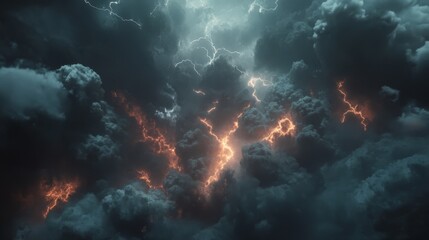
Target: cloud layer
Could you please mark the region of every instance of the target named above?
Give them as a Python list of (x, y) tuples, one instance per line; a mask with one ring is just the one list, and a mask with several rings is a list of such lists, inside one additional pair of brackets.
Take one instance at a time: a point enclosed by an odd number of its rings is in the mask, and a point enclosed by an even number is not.
[[(71, 1), (41, 1), (4, 4), (0, 12), (0, 132), (1, 183), (5, 202), (2, 206), (2, 237), (8, 239), (284, 239), (427, 239), (428, 207), (426, 184), (429, 179), (429, 99), (426, 94), (429, 62), (429, 2), (424, 0), (332, 0), (160, 1)], [(60, 201), (44, 220), (41, 214), (46, 205), (40, 183), (59, 180), (77, 179), (80, 185), (67, 201)], [(293, 133), (279, 134), (291, 126), (280, 126), (270, 143), (265, 136), (278, 127), (278, 121), (286, 116), (293, 124)], [(206, 184), (216, 169), (220, 169), (213, 184)], [(171, 158), (177, 158), (180, 168), (171, 167)]]

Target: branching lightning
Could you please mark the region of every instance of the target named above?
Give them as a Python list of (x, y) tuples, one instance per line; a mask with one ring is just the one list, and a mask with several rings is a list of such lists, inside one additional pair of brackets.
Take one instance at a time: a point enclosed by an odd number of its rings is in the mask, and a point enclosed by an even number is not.
[(199, 76), (201, 76), (200, 72), (197, 70), (196, 66), (201, 64), (197, 64), (192, 61), (193, 60), (188, 59), (184, 59), (180, 61), (175, 64), (174, 67), (176, 68), (180, 65), (187, 63), (188, 63), (192, 66), (195, 73)]
[(243, 114), (245, 109), (246, 109), (251, 105), (248, 105), (241, 113), (237, 115), (234, 121), (231, 129), (221, 136), (213, 132), (213, 126), (208, 120), (204, 118), (200, 118), (200, 122), (207, 127), (211, 136), (218, 142), (220, 149), (217, 155), (217, 160), (211, 170), (205, 182), (205, 190), (214, 182), (218, 181), (221, 173), (224, 169), (227, 164), (233, 159), (235, 153), (230, 143), (231, 137), (237, 130), (239, 127), (239, 120)]
[(363, 127), (364, 131), (368, 130), (367, 129), (367, 120), (362, 111), (358, 110), (359, 106), (357, 103), (354, 107), (353, 105), (347, 98), (347, 94), (343, 88), (344, 82), (345, 81), (339, 81), (337, 85), (337, 89), (342, 96), (343, 97), (343, 101), (347, 106), (348, 107), (347, 111), (344, 112), (341, 119), (341, 123), (344, 123), (346, 118), (348, 114), (352, 114), (359, 118), (360, 120), (360, 122)]
[[(212, 35), (216, 26), (227, 23), (222, 21), (217, 16), (211, 15), (196, 35), (192, 36), (202, 36), (195, 39), (187, 39), (183, 47), (179, 41), (179, 48), (184, 48), (184, 55), (176, 59), (179, 61), (174, 64), (175, 69), (184, 66), (189, 67), (201, 78), (204, 68), (212, 64), (221, 56), (228, 56), (240, 58), (246, 56), (246, 52), (234, 51), (223, 47), (217, 46), (213, 40)], [(139, 107), (130, 103), (121, 93), (114, 93), (114, 95), (122, 106), (127, 114), (136, 121), (140, 129), (141, 140), (149, 145), (154, 152), (168, 157), (170, 168), (181, 171), (178, 157), (175, 152), (175, 146), (166, 136), (162, 130), (158, 128), (154, 122), (149, 120)], [(232, 126), (226, 132), (218, 133), (214, 131), (212, 123), (206, 118), (199, 118), (201, 124), (207, 128), (210, 135), (215, 139), (219, 146), (219, 150), (216, 154), (216, 160), (210, 167), (207, 177), (204, 182), (204, 188), (207, 189), (213, 183), (219, 180), (221, 174), (227, 165), (235, 156), (234, 148), (230, 141), (239, 127), (239, 121), (248, 105), (244, 110), (235, 117)], [(293, 135), (296, 127), (294, 123), (290, 117), (285, 116), (278, 121), (276, 126), (261, 139), (273, 144), (276, 139), (282, 136)], [(258, 88), (272, 86), (273, 82), (247, 74), (236, 66), (234, 67), (248, 78), (247, 86), (252, 89), (252, 96), (258, 104), (262, 101), (258, 94)], [(248, 13), (255, 11), (262, 13), (276, 11), (278, 7), (278, 0), (255, 0), (249, 6)], [(84, 0), (85, 3), (95, 9), (106, 12), (125, 22), (132, 22), (141, 28), (143, 24), (133, 19), (128, 19), (121, 16), (115, 11), (117, 5), (119, 5), (121, 0), (111, 1), (107, 7), (97, 7), (90, 3), (89, 0)], [(149, 173), (144, 170), (137, 171), (138, 178), (145, 182), (149, 188), (158, 188), (163, 186), (154, 185)], [(150, 13), (151, 16), (160, 9), (168, 6), (168, 0), (159, 3)], [(202, 54), (200, 60), (195, 60), (187, 54), (195, 50), (199, 50), (197, 54)], [(216, 110), (219, 102), (215, 100), (207, 111), (207, 115)], [(206, 8), (206, 3), (200, 0), (200, 4), (190, 6), (192, 7), (201, 8)], [(199, 89), (193, 89), (194, 93), (201, 96), (206, 96), (205, 92)], [(170, 114), (170, 110), (166, 109), (161, 113)]]
[(127, 100), (123, 94), (114, 91), (113, 95), (118, 101), (128, 115), (136, 121), (140, 129), (142, 141), (149, 144), (153, 151), (158, 154), (166, 156), (169, 161), (169, 167), (176, 170), (180, 171), (181, 169), (178, 162), (179, 158), (176, 154), (174, 144), (170, 143), (167, 138), (161, 130), (157, 127), (155, 123), (147, 119), (146, 115), (143, 113), (139, 107), (131, 103)]
[(289, 135), (293, 135), (295, 131), (296, 127), (296, 126), (292, 120), (289, 116), (283, 116), (282, 118), (278, 120), (277, 125), (268, 132), (262, 139), (263, 140), (268, 142), (271, 144), (273, 144), (275, 140), (279, 137), (283, 137)]
[[(187, 46), (193, 49), (200, 49), (205, 52), (205, 56), (208, 60), (204, 64), (200, 64), (194, 63), (191, 59), (187, 58), (180, 61), (175, 64), (175, 67), (182, 64), (186, 63), (190, 63), (193, 67), (194, 71), (200, 76), (202, 75), (197, 71), (196, 66), (206, 67), (214, 62), (217, 58), (223, 54), (236, 55), (240, 56), (243, 53), (239, 51), (233, 51), (223, 47), (220, 48), (216, 46), (211, 36), (212, 27), (217, 25), (219, 21), (217, 17), (212, 16), (211, 20), (207, 23), (204, 29), (204, 34), (202, 36), (190, 41)], [(208, 44), (208, 47), (200, 46), (203, 44)], [(201, 5), (204, 6), (204, 4)]]
[(107, 8), (103, 6), (104, 7), (98, 7), (94, 5), (88, 0), (84, 0), (85, 4), (97, 10), (107, 12), (108, 14), (117, 18), (124, 22), (129, 22), (133, 23), (139, 27), (140, 29), (142, 26), (143, 25), (139, 22), (131, 18), (125, 18), (116, 13), (113, 8), (114, 5), (119, 5), (121, 1), (121, 0), (109, 2), (108, 6)]
[(275, 0), (274, 5), (274, 7), (270, 8), (265, 7), (261, 4), (264, 4), (260, 1), (262, 0), (254, 0), (249, 7), (248, 12), (249, 13), (257, 9), (258, 12), (261, 13), (272, 11), (276, 11), (278, 7), (278, 1), (280, 0)]
[(43, 217), (46, 218), (51, 210), (55, 208), (58, 205), (59, 201), (66, 202), (67, 202), (69, 198), (76, 190), (78, 186), (78, 185), (77, 181), (62, 181), (54, 180), (50, 186), (47, 186), (42, 184), (42, 188), (44, 197), (47, 204), (46, 210), (43, 213)]
[(155, 185), (153, 184), (149, 175), (145, 170), (138, 170), (137, 172), (138, 176), (138, 180), (139, 179), (146, 183), (147, 186), (152, 189), (158, 189), (162, 188), (162, 185)]
[(251, 77), (247, 84), (247, 85), (253, 89), (252, 95), (256, 101), (257, 102), (261, 102), (261, 101), (258, 97), (256, 93), (256, 89), (257, 83), (261, 83), (264, 87), (272, 86), (273, 85), (272, 82), (258, 77)]
[(224, 52), (230, 54), (234, 54), (241, 55), (241, 52), (236, 51), (232, 51), (225, 48), (217, 48), (214, 43), (210, 35), (206, 29), (206, 34), (204, 37), (200, 37), (191, 41), (190, 44), (191, 46), (201, 41), (205, 41), (209, 44), (210, 50), (205, 47), (199, 46), (195, 48), (200, 49), (201, 49), (205, 51), (208, 62), (204, 65), (209, 65), (213, 63), (221, 52)]

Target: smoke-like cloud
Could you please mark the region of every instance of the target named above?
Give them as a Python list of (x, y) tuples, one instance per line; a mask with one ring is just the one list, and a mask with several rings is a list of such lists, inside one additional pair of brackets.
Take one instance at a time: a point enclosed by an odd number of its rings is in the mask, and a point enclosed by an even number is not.
[(23, 120), (31, 118), (29, 117), (37, 112), (45, 114), (53, 118), (61, 119), (65, 117), (64, 108), (66, 91), (62, 83), (58, 82), (54, 75), (50, 73), (38, 72), (31, 69), (9, 68), (0, 68), (0, 97), (2, 100), (2, 115), (5, 115), (9, 117)]
[[(413, 0), (257, 0), (235, 1), (196, 0), (106, 1), (83, 0), (79, 1), (27, 1), (4, 3), (0, 12), (0, 157), (3, 161), (0, 176), (4, 202), (1, 206), (1, 239), (302, 239), (427, 239), (428, 192), (425, 186), (429, 179), (429, 115), (427, 94), (429, 70), (429, 1)], [(62, 195), (44, 218), (42, 214), (51, 203), (45, 190), (61, 181), (72, 181), (77, 187), (66, 197)]]

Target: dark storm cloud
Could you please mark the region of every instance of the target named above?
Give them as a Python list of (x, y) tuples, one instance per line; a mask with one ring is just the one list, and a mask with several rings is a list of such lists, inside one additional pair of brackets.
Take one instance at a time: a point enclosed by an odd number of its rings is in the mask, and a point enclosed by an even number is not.
[(137, 235), (145, 231), (143, 228), (148, 227), (154, 222), (156, 222), (163, 218), (172, 208), (172, 203), (167, 200), (162, 192), (157, 190), (148, 192), (144, 187), (143, 188), (141, 183), (134, 183), (136, 184), (126, 186), (122, 189), (115, 190), (110, 194), (104, 197), (102, 201), (103, 208), (112, 220), (112, 222), (120, 232), (131, 233), (129, 234)]
[(305, 22), (296, 22), (289, 21), (285, 22), (280, 22), (272, 29), (270, 29), (268, 33), (264, 33), (263, 37), (258, 40), (255, 51), (256, 64), (259, 66), (271, 68), (282, 71), (288, 70), (293, 62), (303, 60), (308, 63), (317, 64), (315, 54), (312, 47), (313, 43), (312, 36), (313, 32), (311, 26)]
[[(5, 210), (4, 218), (11, 218), (10, 214), (16, 213), (18, 204), (22, 204), (15, 196), (36, 194), (41, 180), (49, 181), (53, 178), (65, 177), (78, 178), (84, 178), (89, 187), (94, 184), (93, 180), (99, 177), (115, 177), (108, 173), (120, 158), (120, 149), (118, 141), (123, 126), (123, 122), (103, 99), (104, 92), (99, 75), (89, 68), (78, 64), (64, 66), (54, 72), (43, 69), (1, 68), (2, 77), (0, 81), (4, 86), (1, 90), (5, 105), (2, 109), (2, 114), (0, 120), (2, 122), (1, 155), (5, 161), (5, 165), (2, 169), (2, 180), (6, 196), (14, 202), (9, 209)], [(10, 184), (5, 184), (11, 179), (21, 175), (20, 180)], [(28, 213), (32, 216), (41, 214), (31, 209)], [(25, 165), (30, 166), (26, 171), (20, 168)], [(94, 169), (103, 170), (93, 174)], [(28, 204), (37, 204), (33, 201)]]
[[(123, 22), (118, 18), (114, 18), (105, 11), (99, 11), (90, 7), (83, 1), (67, 1), (59, 3), (52, 1), (42, 1), (23, 4), (6, 4), (2, 9), (2, 26), (0, 30), (4, 40), (1, 45), (3, 62), (7, 65), (13, 65), (22, 60), (36, 64), (41, 64), (50, 69), (55, 69), (63, 65), (78, 62), (94, 69), (103, 78), (105, 90), (125, 89), (142, 102), (153, 101), (155, 106), (170, 106), (173, 102), (164, 96), (157, 95), (157, 91), (162, 91), (166, 86), (166, 80), (162, 72), (155, 65), (154, 55), (164, 55), (169, 56), (175, 52), (177, 47), (177, 38), (170, 23), (180, 27), (178, 19), (180, 14), (180, 8), (171, 8), (172, 20), (162, 11), (157, 11), (150, 16), (150, 12), (157, 6), (158, 1), (125, 1), (114, 8), (129, 18), (134, 18), (141, 24), (141, 28), (131, 22)], [(108, 7), (107, 2), (88, 1), (98, 7)], [(171, 62), (159, 67), (166, 69)]]
[(320, 129), (324, 127), (327, 123), (328, 119), (328, 112), (326, 100), (322, 98), (323, 99), (308, 96), (304, 96), (293, 102), (292, 101), (291, 109), (297, 116), (305, 125), (311, 125), (315, 126)]
[[(275, 163), (258, 170), (254, 169), (252, 175), (258, 173), (255, 177), (260, 178), (262, 173), (266, 176), (273, 172), (277, 172), (281, 174), (282, 181), (273, 182), (268, 186), (264, 186), (258, 187), (258, 182), (249, 180), (238, 182), (235, 191), (230, 195), (229, 204), (227, 208), (226, 218), (233, 227), (232, 239), (250, 239), (277, 238), (287, 235), (293, 238), (304, 238), (305, 233), (301, 232), (306, 221), (305, 217), (306, 213), (304, 196), (311, 193), (312, 185), (311, 187), (309, 176), (299, 169), (293, 159), (282, 158), (273, 157), (277, 160), (266, 158), (269, 162)], [(274, 169), (279, 167), (285, 170), (286, 168), (288, 173)], [(228, 227), (224, 229), (228, 232)]]
[(61, 214), (54, 217), (50, 217), (44, 225), (38, 228), (31, 229), (25, 228), (19, 230), (16, 237), (17, 240), (32, 239), (46, 239), (47, 236), (52, 239), (103, 239), (114, 235), (109, 229), (109, 223), (101, 205), (99, 201), (94, 194), (87, 194), (78, 202), (65, 208)]
[(393, 102), (396, 102), (399, 98), (400, 93), (399, 90), (394, 89), (388, 86), (382, 86), (380, 91), (379, 94), (383, 97), (388, 99)]
[(266, 130), (268, 126), (268, 120), (267, 118), (262, 111), (254, 107), (251, 107), (244, 112), (242, 117), (239, 122), (240, 124), (240, 133), (246, 137), (244, 138), (251, 139), (256, 139), (262, 135)]
[(407, 134), (415, 134), (419, 135), (424, 136), (428, 133), (429, 129), (429, 111), (415, 106), (410, 105), (405, 108), (402, 114), (397, 121), (400, 124), (396, 125), (400, 132)]
[(64, 86), (56, 79), (55, 75), (49, 72), (47, 73), (42, 70), (41, 72), (37, 72), (31, 69), (9, 68), (0, 68), (0, 93), (2, 114), (12, 118), (23, 119), (28, 119), (36, 112), (42, 113), (47, 115), (50, 117), (60, 119), (64, 118), (64, 112), (65, 96), (66, 92)]
[[(263, 239), (426, 239), (429, 194), (425, 187), (429, 179), (429, 153), (427, 149), (429, 126), (428, 99), (426, 95), (429, 57), (428, 2), (407, 0), (323, 0), (187, 1), (125, 1), (113, 9), (126, 18), (133, 18), (138, 24), (127, 22), (86, 5), (84, 1), (67, 1), (61, 4), (45, 1), (22, 4), (10, 3), (1, 10), (0, 34), (4, 40), (0, 42), (0, 112), (0, 157), (7, 160), (7, 168), (2, 169), (2, 188), (7, 194), (30, 191), (41, 177), (76, 176), (82, 180), (82, 185), (66, 204), (61, 203), (44, 222), (29, 222), (11, 196), (5, 208), (2, 229), (20, 239)], [(108, 102), (107, 94), (116, 88), (124, 91), (173, 141), (183, 172), (171, 170), (165, 157), (158, 155), (140, 140), (139, 125), (116, 105)], [(210, 186), (210, 195), (203, 194), (201, 189), (219, 150), (219, 145), (198, 118), (206, 118), (214, 124), (214, 132), (221, 134), (231, 127), (236, 116), (243, 111), (237, 132), (232, 136), (236, 153), (236, 168), (223, 171), (218, 182)], [(347, 108), (335, 86), (340, 79), (345, 81), (344, 88), (352, 102), (369, 108), (368, 130), (363, 130), (358, 118), (350, 114), (343, 124), (340, 118)], [(273, 145), (259, 139), (285, 114), (293, 119), (297, 129), (293, 135), (278, 138)], [(271, 86), (256, 88), (261, 101), (256, 103), (247, 82), (252, 77), (260, 77), (272, 82)], [(162, 189), (149, 189), (143, 182), (135, 182), (138, 169), (146, 169), (156, 185), (162, 185)], [(217, 101), (217, 108), (209, 114), (207, 110)], [(106, 6), (107, 2), (91, 2), (95, 6)], [(205, 95), (194, 93), (196, 89), (204, 91)]]
[(424, 55), (424, 45), (428, 35), (427, 27), (421, 17), (427, 7), (416, 1), (396, 1), (389, 3), (385, 1), (327, 1), (321, 5), (321, 17), (314, 26), (315, 36), (315, 49), (327, 73), (337, 80), (343, 78), (352, 85), (355, 92), (368, 98), (374, 98), (376, 92), (384, 85), (397, 89), (401, 89), (401, 103), (414, 99), (426, 105), (426, 99), (421, 90), (422, 86), (426, 86), (426, 81), (422, 79), (418, 73), (422, 69), (414, 65), (425, 64)]
[(116, 160), (119, 158), (118, 153), (119, 149), (115, 142), (107, 135), (101, 136), (103, 135), (92, 135), (90, 134), (83, 144), (79, 147), (78, 154), (78, 158), (85, 160), (90, 160), (94, 162), (98, 161), (103, 162), (111, 159)]
[(320, 167), (333, 160), (336, 152), (336, 147), (331, 139), (320, 134), (318, 132), (312, 125), (308, 125), (299, 132), (296, 137), (296, 148), (292, 154), (294, 156), (295, 156), (300, 165), (311, 171), (319, 169)]
[[(350, 236), (350, 238), (360, 238), (364, 236), (371, 236), (375, 238), (383, 238), (382, 234), (377, 232), (376, 224), (382, 225), (389, 224), (390, 219), (385, 219), (385, 214), (389, 214), (389, 211), (406, 207), (412, 202), (423, 209), (426, 204), (423, 196), (427, 196), (427, 192), (419, 188), (409, 189), (412, 185), (418, 186), (428, 179), (427, 168), (428, 156), (424, 144), (427, 138), (413, 138), (403, 137), (399, 138), (387, 135), (376, 141), (370, 141), (331, 167), (324, 168), (323, 172), (326, 190), (320, 196), (320, 203), (331, 211), (339, 213), (338, 218), (319, 219), (327, 223), (319, 233), (326, 238), (333, 236)], [(422, 237), (421, 231), (410, 231), (410, 229), (398, 230), (407, 238)], [(321, 217), (328, 216), (320, 209)], [(414, 219), (418, 222), (425, 223), (424, 219)], [(389, 229), (377, 229), (383, 231), (397, 231)], [(345, 212), (351, 212), (353, 217), (348, 216)], [(344, 230), (354, 225), (354, 229)], [(387, 238), (391, 236), (388, 232)]]
[(59, 214), (51, 214), (43, 225), (32, 228), (23, 228), (18, 231), (16, 239), (107, 239), (128, 239), (141, 236), (155, 224), (163, 221), (172, 207), (172, 203), (166, 199), (164, 194), (159, 191), (149, 191), (139, 183), (133, 183), (122, 188), (113, 190), (109, 193), (100, 199), (99, 197), (91, 193), (84, 196), (78, 201), (70, 204)]
[(209, 136), (202, 131), (201, 129), (197, 128), (198, 129), (190, 130), (185, 133), (182, 137), (177, 143), (176, 147), (176, 151), (178, 155), (181, 159), (186, 172), (190, 174), (193, 179), (201, 180), (207, 173), (207, 165), (209, 164), (208, 160), (210, 160), (206, 155), (207, 152), (214, 152), (214, 148), (211, 144), (211, 140)]
[(60, 80), (68, 91), (69, 95), (73, 96), (79, 104), (80, 103), (100, 101), (104, 95), (104, 91), (101, 87), (102, 82), (99, 75), (91, 69), (79, 64), (69, 65), (63, 66), (57, 71), (59, 80)]
[[(271, 186), (276, 184), (283, 183), (285, 178), (287, 178), (289, 171), (293, 172), (297, 166), (287, 165), (294, 161), (287, 156), (282, 156), (270, 149), (270, 147), (265, 143), (256, 143), (249, 146), (243, 147), (243, 158), (239, 164), (242, 164), (245, 171), (259, 181), (261, 187)], [(293, 167), (291, 170), (291, 166)]]

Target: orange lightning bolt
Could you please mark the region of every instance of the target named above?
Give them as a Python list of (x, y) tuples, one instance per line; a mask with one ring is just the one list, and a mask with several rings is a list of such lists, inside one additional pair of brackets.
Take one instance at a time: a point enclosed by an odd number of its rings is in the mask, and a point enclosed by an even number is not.
[(205, 182), (205, 189), (218, 180), (222, 171), (223, 171), (226, 165), (234, 156), (234, 152), (233, 148), (230, 143), (231, 137), (236, 131), (239, 127), (239, 120), (243, 114), (244, 110), (251, 106), (249, 105), (234, 119), (233, 127), (222, 136), (218, 136), (213, 130), (213, 126), (208, 120), (204, 118), (200, 118), (200, 122), (208, 128), (210, 135), (214, 137), (214, 139), (219, 143), (220, 149), (217, 155), (217, 161), (212, 168)]
[(51, 210), (55, 208), (57, 205), (59, 201), (66, 202), (67, 202), (70, 196), (76, 191), (78, 184), (76, 181), (60, 181), (54, 180), (51, 186), (43, 186), (42, 184), (42, 189), (44, 189), (43, 193), (46, 203), (47, 201), (47, 206), (45, 211), (43, 213), (43, 217), (46, 218)]
[(261, 100), (257, 97), (256, 92), (256, 86), (259, 81), (264, 87), (271, 86), (272, 86), (272, 82), (268, 81), (258, 77), (259, 78), (251, 77), (247, 85), (253, 89), (252, 96), (255, 98), (256, 102), (261, 102)]
[(157, 128), (155, 123), (148, 120), (146, 116), (139, 107), (131, 103), (129, 103), (125, 96), (121, 93), (113, 92), (113, 96), (117, 99), (128, 115), (136, 121), (140, 129), (141, 137), (143, 142), (148, 143), (154, 152), (158, 154), (163, 155), (167, 157), (169, 161), (169, 167), (176, 170), (180, 171), (181, 169), (178, 162), (180, 160), (176, 154), (174, 144), (170, 143), (167, 138), (159, 128)]
[(142, 170), (138, 170), (137, 173), (138, 174), (138, 178), (146, 183), (149, 188), (162, 188), (162, 185), (155, 185), (153, 184), (149, 175), (146, 171)]
[(343, 88), (344, 82), (345, 81), (338, 82), (337, 89), (343, 97), (343, 102), (348, 106), (348, 110), (347, 111), (343, 113), (341, 121), (341, 123), (344, 123), (346, 118), (349, 113), (354, 115), (360, 118), (360, 122), (364, 129), (365, 132), (367, 129), (367, 125), (366, 121), (367, 121), (363, 113), (363, 112), (358, 110), (358, 105), (357, 103), (354, 107), (352, 104), (348, 99), (347, 101), (347, 94)]
[(296, 128), (296, 126), (290, 117), (286, 116), (285, 116), (278, 120), (278, 121), (276, 126), (269, 131), (267, 135), (266, 135), (261, 139), (271, 143), (269, 144), (273, 144), (275, 140), (279, 137), (281, 137), (289, 135), (293, 135)]
[(193, 92), (199, 95), (201, 95), (205, 96), (206, 95), (204, 91), (200, 90), (193, 89)]

